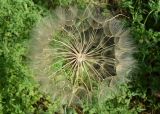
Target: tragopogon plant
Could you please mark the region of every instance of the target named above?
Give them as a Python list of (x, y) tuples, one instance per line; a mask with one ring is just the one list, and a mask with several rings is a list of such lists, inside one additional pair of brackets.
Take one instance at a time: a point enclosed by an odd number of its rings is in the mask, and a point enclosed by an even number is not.
[(81, 104), (85, 101), (92, 101), (92, 97), (95, 90), (99, 90), (99, 99), (103, 93), (107, 93), (107, 88), (116, 88), (120, 84), (128, 81), (127, 74), (132, 68), (135, 62), (132, 56), (135, 49), (131, 37), (129, 29), (124, 29), (124, 24), (118, 18), (119, 15), (114, 16), (113, 17), (109, 11), (103, 11), (103, 9), (99, 7), (93, 6), (88, 6), (85, 10), (81, 10), (73, 6), (66, 8), (62, 8), (60, 7), (55, 10), (54, 14), (43, 19), (42, 20), (33, 31), (32, 36), (33, 38), (31, 42), (30, 54), (29, 54), (32, 61), (31, 65), (42, 90), (46, 92), (51, 94), (53, 100), (60, 99), (62, 104), (73, 105)]

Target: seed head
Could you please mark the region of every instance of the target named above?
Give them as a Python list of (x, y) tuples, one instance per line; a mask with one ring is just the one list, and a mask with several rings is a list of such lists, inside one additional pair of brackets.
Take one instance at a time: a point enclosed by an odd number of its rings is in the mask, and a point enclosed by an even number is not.
[[(102, 8), (93, 6), (89, 6), (84, 10), (80, 10), (76, 7), (62, 8), (57, 8), (55, 11), (55, 17), (44, 19), (42, 26), (39, 25), (34, 31), (32, 44), (35, 44), (31, 51), (30, 56), (32, 60), (32, 65), (36, 74), (36, 80), (40, 81), (40, 87), (46, 88), (46, 92), (52, 95), (54, 100), (58, 98), (62, 99), (62, 104), (80, 104), (84, 101), (91, 101), (93, 94), (94, 96), (95, 91), (99, 91), (99, 93), (107, 93), (103, 91), (107, 91), (116, 88), (118, 84), (125, 83), (128, 79), (125, 72), (130, 71), (135, 63), (135, 61), (132, 56), (135, 49), (130, 33), (129, 29), (124, 28), (124, 24), (117, 18), (119, 16), (112, 16), (109, 11), (105, 12)], [(43, 81), (46, 79), (48, 81)], [(110, 88), (108, 90), (105, 88)]]

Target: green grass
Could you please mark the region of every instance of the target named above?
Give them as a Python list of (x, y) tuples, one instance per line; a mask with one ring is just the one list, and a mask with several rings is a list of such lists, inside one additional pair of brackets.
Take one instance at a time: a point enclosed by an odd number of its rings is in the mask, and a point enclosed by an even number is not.
[[(58, 110), (59, 101), (52, 103), (49, 96), (43, 94), (38, 91), (38, 87), (36, 83), (33, 78), (33, 75), (27, 64), (29, 60), (26, 56), (27, 53), (31, 30), (38, 21), (43, 17), (48, 14), (49, 10), (53, 10), (57, 5), (66, 6), (72, 4), (76, 4), (81, 7), (84, 7), (86, 4), (85, 0), (79, 0), (75, 1), (71, 0), (27, 0), (0, 0), (0, 114), (28, 114), (34, 113), (38, 114), (41, 112), (43, 114), (51, 112)], [(138, 51), (135, 55), (135, 57), (138, 61), (138, 67), (132, 75), (132, 81), (128, 84), (121, 86), (121, 95), (111, 98), (109, 92), (104, 104), (99, 104), (96, 100), (91, 103), (95, 105), (84, 104), (83, 109), (74, 106), (70, 107), (66, 107), (67, 114), (78, 112), (83, 112), (86, 114), (128, 114), (147, 113), (160, 114), (160, 105), (159, 100), (160, 96), (160, 85), (159, 87), (160, 79), (160, 21), (160, 4), (159, 0), (122, 0), (118, 3), (114, 0), (110, 2), (103, 7), (108, 8), (116, 14), (121, 13), (129, 17), (127, 21), (128, 25), (132, 30), (133, 37), (138, 47)]]

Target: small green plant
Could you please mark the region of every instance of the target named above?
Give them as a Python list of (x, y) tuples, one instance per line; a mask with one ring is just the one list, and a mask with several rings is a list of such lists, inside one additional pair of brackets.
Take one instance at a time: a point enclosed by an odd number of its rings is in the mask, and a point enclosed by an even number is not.
[(35, 90), (35, 84), (33, 80), (29, 69), (27, 65), (26, 64), (26, 57), (25, 55), (27, 50), (26, 45), (29, 38), (29, 29), (33, 27), (33, 25), (41, 16), (40, 17), (40, 12), (38, 8), (32, 1), (26, 0), (0, 0), (0, 113), (3, 114), (20, 114), (33, 113), (34, 109), (32, 105), (36, 100), (38, 96), (37, 92)]

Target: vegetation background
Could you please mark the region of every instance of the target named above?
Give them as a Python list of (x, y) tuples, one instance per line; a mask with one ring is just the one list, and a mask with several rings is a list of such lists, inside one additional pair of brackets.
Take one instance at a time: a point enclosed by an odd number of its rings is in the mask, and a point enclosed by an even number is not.
[[(90, 0), (0, 0), (0, 114), (49, 114), (54, 112), (56, 114), (57, 107), (57, 103), (52, 103), (49, 97), (44, 95), (38, 91), (38, 87), (36, 83), (33, 79), (33, 75), (27, 65), (28, 58), (26, 56), (30, 34), (31, 30), (35, 24), (57, 6), (66, 6), (74, 4), (84, 7)], [(69, 107), (67, 110), (67, 114), (109, 114), (160, 114), (160, 46), (160, 1), (158, 0), (92, 0), (95, 4), (104, 5), (108, 9), (114, 14), (118, 14), (121, 13), (130, 18), (126, 20), (128, 25), (132, 30), (133, 37), (138, 47), (139, 51), (135, 55), (135, 57), (138, 61), (138, 67), (132, 77), (133, 77), (131, 82), (121, 87), (121, 89), (125, 91), (120, 95), (112, 99), (107, 99), (104, 105), (100, 105), (95, 103), (94, 105), (88, 106), (82, 108), (78, 107)]]

